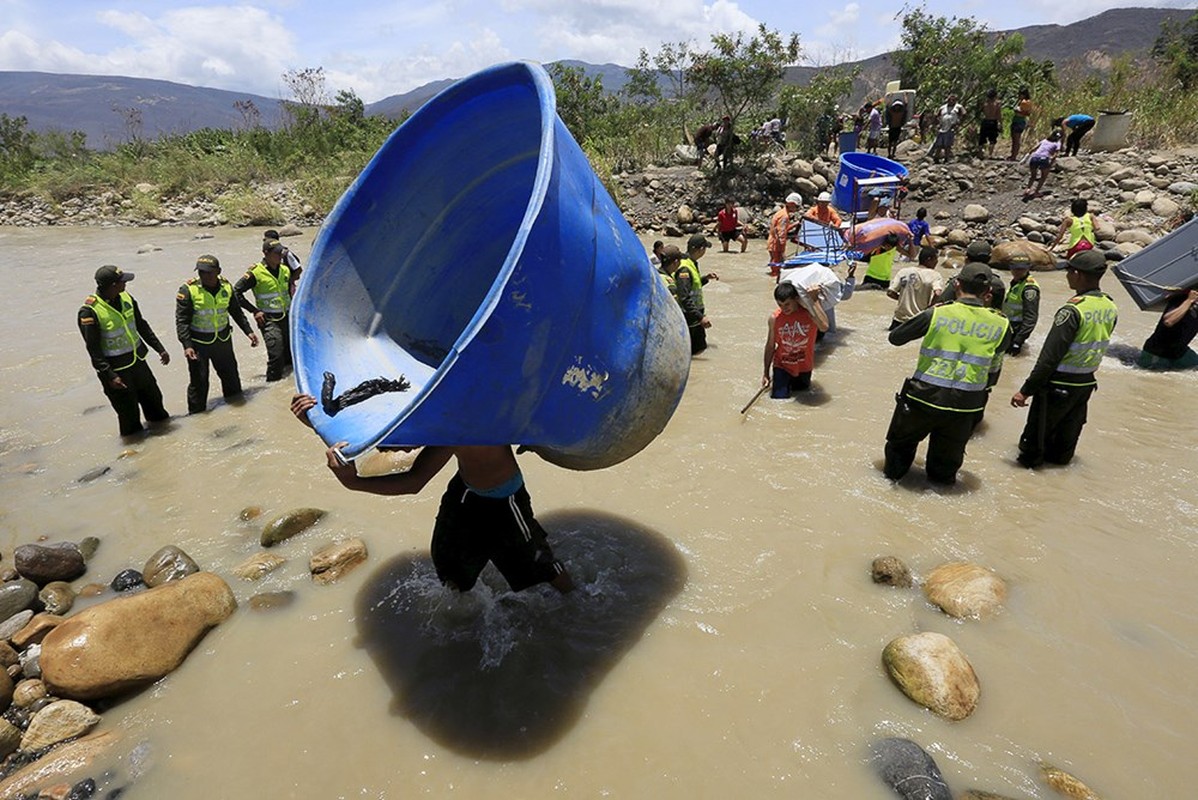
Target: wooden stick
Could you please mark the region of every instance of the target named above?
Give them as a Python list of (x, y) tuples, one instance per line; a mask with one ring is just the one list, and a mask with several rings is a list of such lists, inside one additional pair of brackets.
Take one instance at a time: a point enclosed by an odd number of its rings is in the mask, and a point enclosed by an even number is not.
[(770, 384), (766, 384), (760, 388), (751, 400), (742, 408), (740, 412), (742, 415), (746, 413), (753, 404), (761, 397), (764, 392), (770, 388)]

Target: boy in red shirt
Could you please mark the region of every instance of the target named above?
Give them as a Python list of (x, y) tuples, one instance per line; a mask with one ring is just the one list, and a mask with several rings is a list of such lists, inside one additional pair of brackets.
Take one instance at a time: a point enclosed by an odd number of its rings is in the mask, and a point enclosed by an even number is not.
[(775, 287), (774, 296), (779, 308), (769, 316), (767, 337), (764, 350), (764, 366), (762, 387), (772, 384), (770, 396), (774, 399), (788, 399), (793, 391), (810, 389), (817, 331), (827, 331), (828, 320), (820, 302), (820, 287), (813, 287), (807, 290), (812, 311), (808, 311), (801, 300), (798, 288), (789, 283), (780, 283)]
[(729, 252), (729, 241), (736, 240), (741, 244), (740, 253), (745, 252), (747, 247), (747, 237), (739, 223), (737, 209), (732, 198), (725, 198), (724, 207), (718, 212), (717, 216), (719, 235), (725, 253)]

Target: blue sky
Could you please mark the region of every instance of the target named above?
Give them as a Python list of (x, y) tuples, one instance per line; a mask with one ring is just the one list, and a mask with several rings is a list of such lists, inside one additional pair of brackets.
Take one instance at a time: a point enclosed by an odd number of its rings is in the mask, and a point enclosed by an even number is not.
[[(460, 77), (497, 62), (523, 58), (543, 62), (565, 59), (632, 65), (641, 47), (652, 50), (664, 41), (691, 40), (704, 47), (713, 32), (754, 31), (759, 22), (784, 33), (799, 32), (806, 64), (823, 65), (870, 56), (893, 48), (898, 43), (900, 2), (879, 0), (833, 1), (822, 4), (764, 0), (388, 0), (268, 0), (238, 4), (190, 2), (183, 0), (0, 0), (0, 69), (147, 77), (276, 97), (290, 96), (280, 76), (288, 70), (322, 66), (330, 94), (350, 88), (368, 103), (413, 89), (432, 80)], [(1002, 2), (927, 0), (925, 6), (931, 13), (974, 17), (995, 31), (1046, 23), (1069, 23), (1115, 7), (1137, 6), (1194, 8), (1195, 0), (1073, 0), (1009, 0)]]

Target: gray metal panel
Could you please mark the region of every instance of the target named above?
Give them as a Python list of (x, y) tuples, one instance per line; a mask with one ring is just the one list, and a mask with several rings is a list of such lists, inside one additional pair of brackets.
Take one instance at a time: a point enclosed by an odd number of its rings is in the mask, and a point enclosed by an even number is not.
[(1115, 264), (1113, 271), (1133, 299), (1142, 310), (1156, 310), (1163, 305), (1171, 289), (1187, 289), (1198, 286), (1198, 216), (1145, 248)]

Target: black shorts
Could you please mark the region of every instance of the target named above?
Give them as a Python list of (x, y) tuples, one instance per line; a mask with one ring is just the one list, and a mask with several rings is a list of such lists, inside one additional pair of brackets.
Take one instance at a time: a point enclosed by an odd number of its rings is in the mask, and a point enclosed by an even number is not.
[(728, 231), (719, 231), (719, 237), (722, 242), (729, 242), (738, 239), (741, 234), (739, 227)]
[(534, 518), (529, 495), (523, 486), (511, 496), (502, 498), (483, 497), (470, 490), (460, 476), (455, 474), (442, 498), (434, 529), (431, 547), (432, 558), (439, 580), (452, 583), (462, 592), (471, 589), (488, 561), (492, 561), (515, 592), (536, 584), (551, 581), (565, 570), (550, 550), (544, 530)]
[(892, 145), (898, 143), (901, 138), (903, 130), (902, 126), (892, 126), (888, 128), (888, 142)]
[(997, 120), (982, 120), (980, 126), (979, 139), (979, 143), (988, 143), (993, 144), (998, 141), (1000, 129), (1000, 122)]

